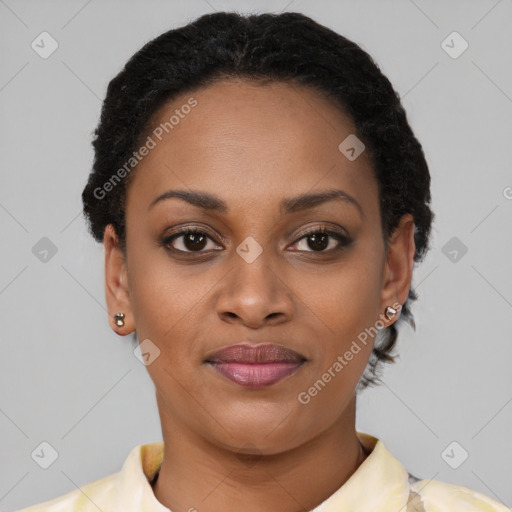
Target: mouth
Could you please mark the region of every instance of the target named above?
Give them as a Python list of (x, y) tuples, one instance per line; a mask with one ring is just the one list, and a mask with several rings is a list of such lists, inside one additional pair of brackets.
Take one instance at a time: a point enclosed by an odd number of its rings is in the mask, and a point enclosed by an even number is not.
[(297, 372), (307, 360), (300, 354), (284, 346), (268, 343), (255, 345), (248, 342), (244, 342), (239, 344), (228, 346), (210, 355), (204, 362), (225, 377), (242, 386), (256, 388), (267, 387)]

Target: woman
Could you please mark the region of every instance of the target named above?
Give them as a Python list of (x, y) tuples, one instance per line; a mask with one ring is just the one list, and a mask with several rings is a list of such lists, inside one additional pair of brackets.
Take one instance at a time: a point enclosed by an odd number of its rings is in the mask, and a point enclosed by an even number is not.
[(400, 322), (414, 323), (409, 303), (417, 298), (411, 286), (413, 267), (427, 253), (433, 215), (430, 209), (430, 176), (421, 145), (412, 132), (397, 94), (368, 54), (352, 42), (299, 13), (251, 15), (218, 12), (155, 38), (136, 53), (109, 85), (94, 143), (95, 163), (82, 197), (92, 237), (105, 245), (105, 286), (111, 328), (121, 336), (132, 335), (155, 387), (164, 441), (133, 448), (121, 471), (24, 511), (234, 511), (471, 511), (506, 511), (504, 505), (468, 488), (413, 477), (377, 438), (355, 430), (356, 392), (378, 383), (381, 364), (392, 361)]

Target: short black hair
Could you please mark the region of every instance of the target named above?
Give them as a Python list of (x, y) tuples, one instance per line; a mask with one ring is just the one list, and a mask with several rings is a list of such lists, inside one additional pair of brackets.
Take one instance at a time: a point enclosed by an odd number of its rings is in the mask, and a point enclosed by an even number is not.
[[(285, 82), (315, 89), (353, 119), (357, 130), (356, 135), (364, 144), (378, 183), (382, 231), (386, 245), (403, 214), (410, 213), (414, 219), (415, 262), (421, 261), (428, 250), (433, 213), (430, 208), (430, 175), (422, 147), (412, 131), (399, 96), (370, 55), (354, 42), (298, 12), (246, 14), (235, 12), (216, 12), (204, 15), (181, 27), (167, 31), (147, 43), (129, 59), (122, 70), (110, 81), (93, 142), (95, 156), (92, 170), (82, 194), (83, 210), (90, 232), (96, 241), (102, 242), (105, 226), (112, 224), (124, 253), (126, 249), (125, 228), (125, 197), (134, 171), (112, 186), (106, 194), (98, 192), (127, 161), (139, 147), (160, 108), (178, 95), (196, 90), (225, 79), (244, 79), (258, 83)], [(379, 331), (367, 368), (358, 385), (358, 390), (380, 382), (380, 363), (395, 361), (392, 352), (397, 340), (397, 326), (406, 319), (415, 330), (415, 325), (409, 304), (418, 297), (412, 286), (397, 321)]]

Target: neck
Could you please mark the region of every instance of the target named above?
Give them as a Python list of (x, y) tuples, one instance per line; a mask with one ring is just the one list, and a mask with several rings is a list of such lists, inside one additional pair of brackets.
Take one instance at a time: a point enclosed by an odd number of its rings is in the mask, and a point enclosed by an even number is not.
[(294, 449), (268, 455), (254, 454), (244, 454), (221, 447), (203, 438), (165, 414), (159, 402), (164, 440), (164, 457), (157, 479), (153, 481), (153, 489), (156, 499), (174, 512), (193, 510), (212, 512), (221, 510), (225, 512), (238, 511), (243, 503), (244, 511), (278, 510), (288, 512), (313, 509), (332, 494), (348, 480), (369, 454), (360, 443), (355, 430), (355, 408), (356, 396), (339, 419), (325, 431)]

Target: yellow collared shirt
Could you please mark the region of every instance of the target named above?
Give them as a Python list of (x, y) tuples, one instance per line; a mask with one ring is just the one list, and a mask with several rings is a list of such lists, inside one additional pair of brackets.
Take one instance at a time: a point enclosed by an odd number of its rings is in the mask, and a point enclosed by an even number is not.
[[(333, 494), (310, 512), (512, 512), (509, 508), (482, 494), (464, 487), (433, 480), (420, 480), (410, 475), (398, 460), (391, 455), (380, 440), (370, 435), (358, 432), (359, 439), (371, 453), (345, 483)], [(156, 474), (163, 460), (164, 442), (157, 442), (137, 446), (131, 450), (120, 472), (108, 476), (85, 485), (56, 498), (17, 512), (111, 512), (171, 512), (168, 508), (162, 505), (154, 496), (150, 482)]]

